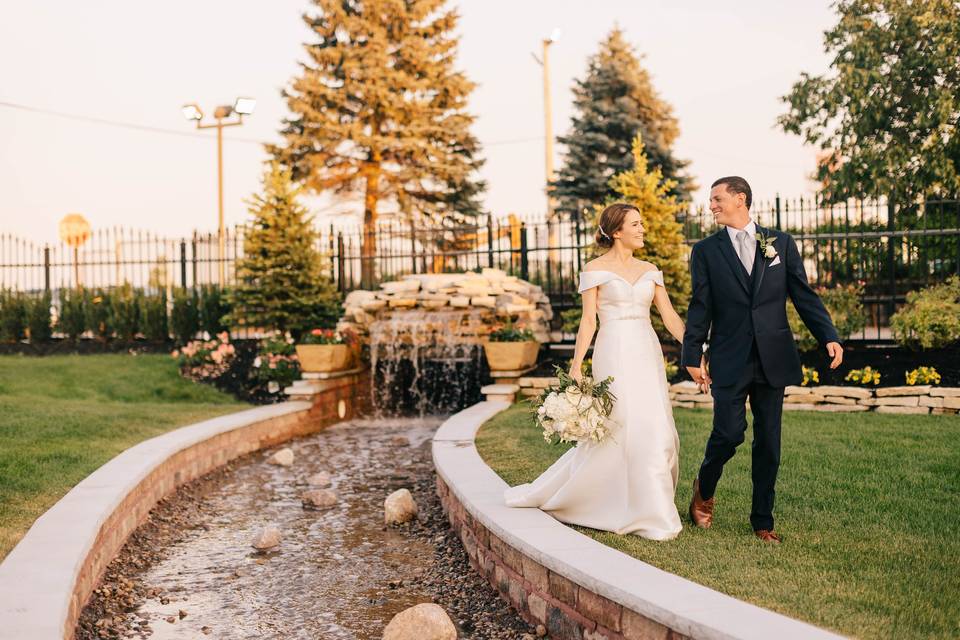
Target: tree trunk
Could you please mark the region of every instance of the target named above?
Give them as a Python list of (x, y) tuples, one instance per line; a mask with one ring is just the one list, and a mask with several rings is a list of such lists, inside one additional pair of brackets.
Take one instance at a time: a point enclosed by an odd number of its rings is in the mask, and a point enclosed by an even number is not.
[(367, 172), (365, 192), (364, 207), (363, 237), (361, 247), (361, 288), (366, 289), (373, 289), (375, 284), (377, 241), (376, 235), (377, 215), (377, 207), (379, 196), (379, 186), (380, 168), (379, 163), (369, 163)]

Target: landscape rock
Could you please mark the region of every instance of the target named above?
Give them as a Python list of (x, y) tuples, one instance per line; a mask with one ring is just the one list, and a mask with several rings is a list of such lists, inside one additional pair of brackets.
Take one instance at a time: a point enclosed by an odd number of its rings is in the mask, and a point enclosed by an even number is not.
[(325, 472), (319, 472), (312, 475), (307, 479), (307, 483), (312, 486), (323, 488), (331, 486), (331, 478), (329, 474)]
[(431, 603), (422, 603), (398, 613), (387, 625), (382, 636), (383, 640), (457, 640), (457, 631), (452, 621), (441, 606)]
[(294, 453), (292, 449), (287, 447), (277, 451), (268, 458), (268, 463), (283, 466), (291, 466), (294, 461)]
[(282, 537), (281, 531), (277, 525), (272, 524), (264, 527), (253, 540), (252, 545), (255, 549), (262, 551), (268, 550), (274, 548), (280, 544)]
[(386, 525), (397, 524), (402, 524), (410, 521), (414, 519), (418, 512), (418, 507), (409, 490), (404, 488), (391, 493), (386, 499), (384, 504), (385, 518)]
[(339, 501), (337, 494), (331, 490), (327, 489), (315, 489), (304, 492), (301, 496), (302, 503), (304, 508), (318, 510), (333, 508)]

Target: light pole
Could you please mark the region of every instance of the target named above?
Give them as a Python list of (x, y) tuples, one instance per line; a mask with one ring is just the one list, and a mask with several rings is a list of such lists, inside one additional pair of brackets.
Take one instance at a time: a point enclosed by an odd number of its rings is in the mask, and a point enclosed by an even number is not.
[(561, 32), (560, 28), (554, 28), (550, 36), (542, 40), (542, 59), (533, 54), (534, 59), (541, 65), (543, 72), (544, 115), (545, 135), (546, 217), (549, 230), (548, 245), (551, 249), (549, 255), (552, 261), (558, 259), (556, 248), (559, 243), (558, 231), (553, 223), (554, 211), (553, 199), (550, 193), (550, 184), (554, 179), (554, 159), (552, 115), (552, 105), (549, 75), (549, 46), (560, 40)]
[[(205, 129), (216, 128), (217, 132), (218, 201), (218, 240), (219, 284), (224, 285), (225, 230), (224, 225), (223, 198), (223, 176), (222, 131), (224, 127), (237, 126), (243, 124), (243, 116), (252, 114), (256, 103), (255, 99), (241, 97), (236, 99), (234, 106), (218, 106), (215, 110), (213, 116), (216, 122), (208, 124), (201, 123), (204, 114), (196, 103), (185, 104), (182, 108), (182, 112), (187, 121), (195, 121), (197, 129)], [(237, 113), (238, 119), (233, 121), (223, 121), (233, 113)]]

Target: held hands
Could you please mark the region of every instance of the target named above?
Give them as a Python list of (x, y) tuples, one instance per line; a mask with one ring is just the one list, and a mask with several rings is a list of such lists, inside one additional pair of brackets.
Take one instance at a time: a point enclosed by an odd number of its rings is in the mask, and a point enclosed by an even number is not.
[(702, 393), (709, 393), (709, 388), (712, 381), (709, 374), (708, 364), (705, 356), (702, 356), (700, 366), (698, 367), (686, 367), (687, 371)]
[(835, 369), (842, 363), (843, 357), (843, 347), (837, 342), (830, 342), (826, 344), (827, 353), (833, 358), (830, 364), (830, 369)]

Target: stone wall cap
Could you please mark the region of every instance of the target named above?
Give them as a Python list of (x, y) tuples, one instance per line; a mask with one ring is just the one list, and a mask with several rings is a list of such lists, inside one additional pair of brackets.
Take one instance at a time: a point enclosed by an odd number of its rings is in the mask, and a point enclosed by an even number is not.
[(508, 485), (479, 457), (474, 441), (477, 430), (487, 420), (511, 405), (505, 402), (481, 402), (449, 418), (437, 431), (433, 440), (433, 459), (438, 474), (453, 495), (476, 520), (510, 546), (546, 567), (594, 592), (692, 638), (719, 639), (822, 639), (843, 637), (810, 625), (741, 601), (657, 568), (604, 545), (566, 526), (538, 509), (509, 508), (504, 503), (503, 494)]
[(902, 386), (879, 388), (875, 390), (875, 395), (879, 397), (909, 395), (927, 395), (931, 389), (931, 385), (917, 385), (913, 386)]

